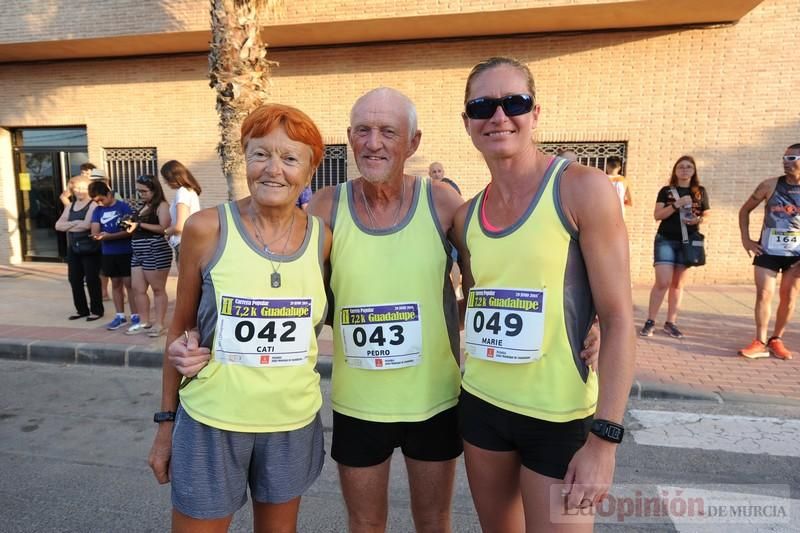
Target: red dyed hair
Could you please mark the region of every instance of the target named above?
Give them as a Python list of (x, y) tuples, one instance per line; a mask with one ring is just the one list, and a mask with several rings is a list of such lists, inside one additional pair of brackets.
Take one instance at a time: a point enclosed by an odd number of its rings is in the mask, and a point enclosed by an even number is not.
[(290, 139), (306, 144), (312, 150), (311, 167), (315, 170), (323, 158), (324, 146), (321, 134), (313, 121), (303, 112), (293, 107), (279, 104), (265, 104), (252, 111), (243, 121), (241, 129), (241, 142), (243, 150), (251, 138), (263, 137), (281, 125)]

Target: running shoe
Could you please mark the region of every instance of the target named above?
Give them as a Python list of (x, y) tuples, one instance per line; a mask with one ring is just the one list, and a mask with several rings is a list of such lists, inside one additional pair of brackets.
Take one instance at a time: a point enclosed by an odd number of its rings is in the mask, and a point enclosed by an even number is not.
[(149, 331), (147, 331), (147, 336), (149, 337), (156, 338), (166, 333), (166, 328), (162, 327), (157, 328), (155, 327), (151, 327)]
[(674, 323), (670, 322), (665, 322), (663, 329), (664, 333), (665, 333), (671, 337), (676, 338), (683, 338), (684, 336)]
[(782, 341), (781, 337), (772, 337), (768, 342), (767, 346), (771, 354), (777, 358), (785, 360), (792, 359), (792, 352), (786, 348)]
[(765, 343), (755, 338), (751, 343), (751, 344), (744, 348), (739, 350), (738, 354), (747, 358), (752, 359), (762, 358), (769, 357), (769, 352)]
[(642, 328), (639, 333), (640, 336), (649, 337), (653, 335), (655, 324), (654, 320), (648, 319)]
[(106, 325), (106, 330), (116, 330), (123, 326), (127, 321), (125, 317), (117, 315), (111, 322)]
[(149, 324), (137, 323), (138, 324), (131, 325), (125, 332), (126, 335), (133, 335), (149, 331), (153, 326)]

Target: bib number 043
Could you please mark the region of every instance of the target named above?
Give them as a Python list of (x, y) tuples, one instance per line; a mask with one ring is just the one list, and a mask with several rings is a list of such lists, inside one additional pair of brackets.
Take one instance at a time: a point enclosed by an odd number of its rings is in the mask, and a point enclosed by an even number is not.
[(347, 365), (353, 368), (372, 370), (383, 370), (401, 368), (419, 364), (422, 348), (422, 334), (419, 303), (384, 304), (342, 308), (339, 315), (341, 332), (345, 358)]

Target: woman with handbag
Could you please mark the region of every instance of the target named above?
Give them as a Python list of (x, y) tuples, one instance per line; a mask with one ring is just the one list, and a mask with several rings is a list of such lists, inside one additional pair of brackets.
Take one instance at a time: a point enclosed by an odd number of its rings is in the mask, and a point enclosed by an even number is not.
[(709, 214), (710, 207), (707, 191), (700, 183), (695, 161), (691, 156), (685, 155), (678, 159), (673, 168), (669, 185), (661, 188), (658, 194), (653, 217), (660, 223), (655, 239), (654, 248), (654, 265), (656, 278), (650, 294), (648, 318), (640, 332), (640, 336), (652, 336), (655, 325), (655, 320), (666, 292), (668, 295), (668, 306), (667, 319), (663, 328), (666, 334), (675, 338), (682, 338), (683, 334), (676, 325), (677, 317), (687, 270), (691, 266), (700, 266), (706, 262), (703, 245), (704, 237), (699, 231), (699, 225)]
[[(89, 178), (80, 175), (75, 180), (71, 189), (76, 199), (65, 207), (54, 228), (67, 233), (67, 249), (68, 277), (72, 291), (76, 314), (69, 316), (69, 320), (75, 320), (86, 317), (87, 321), (99, 320), (104, 314), (100, 281), (101, 256), (100, 243), (90, 237), (91, 220), (95, 206), (88, 194)], [(89, 293), (88, 305), (84, 284)]]
[[(130, 335), (146, 332), (149, 337), (158, 337), (165, 332), (164, 324), (168, 303), (168, 296), (166, 292), (166, 283), (172, 261), (172, 251), (165, 237), (165, 231), (171, 224), (169, 205), (166, 201), (159, 181), (153, 175), (141, 175), (136, 180), (136, 191), (143, 204), (133, 220), (124, 222), (125, 229), (131, 234), (132, 255), (131, 260), (131, 277), (133, 293), (140, 317), (132, 316), (131, 325), (125, 333)], [(147, 291), (152, 286), (155, 311), (152, 324), (150, 320), (150, 301)]]

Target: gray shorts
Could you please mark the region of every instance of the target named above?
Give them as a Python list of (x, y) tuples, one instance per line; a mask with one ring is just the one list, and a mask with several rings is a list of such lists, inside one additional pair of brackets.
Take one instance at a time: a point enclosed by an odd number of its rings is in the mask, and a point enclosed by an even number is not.
[(231, 515), (246, 503), (248, 484), (254, 501), (261, 503), (283, 503), (302, 495), (314, 482), (320, 474), (324, 459), (323, 429), (319, 412), (309, 425), (293, 431), (268, 433), (244, 433), (221, 430), (196, 422), (179, 406), (173, 432), (172, 456), (170, 466), (172, 504), (177, 511), (192, 518), (213, 519)]

